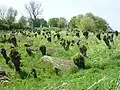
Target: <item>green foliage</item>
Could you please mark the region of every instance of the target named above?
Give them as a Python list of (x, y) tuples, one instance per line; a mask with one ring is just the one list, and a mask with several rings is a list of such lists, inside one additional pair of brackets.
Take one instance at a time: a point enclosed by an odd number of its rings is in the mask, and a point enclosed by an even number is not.
[(20, 29), (21, 27), (21, 29), (25, 27), (26, 27), (27, 23), (27, 18), (25, 16), (21, 16), (18, 22), (19, 26)]
[(69, 23), (69, 27), (73, 28), (77, 28), (76, 23), (77, 17), (75, 16), (73, 17), (72, 17)]
[(24, 25), (20, 22), (18, 23), (13, 23), (11, 26), (12, 29), (24, 29)]
[(30, 1), (29, 3), (25, 5), (25, 9), (26, 9), (28, 16), (29, 14), (30, 19), (32, 22), (32, 27), (35, 28), (36, 27), (37, 19), (40, 18), (40, 17), (42, 13), (42, 7), (41, 9), (42, 4), (35, 1)]
[(8, 30), (9, 29), (9, 25), (7, 24), (6, 20), (0, 20), (0, 30)]
[[(36, 19), (34, 25), (35, 23), (35, 27), (48, 27), (47, 21), (45, 19), (41, 18), (41, 19), (38, 18)], [(33, 22), (30, 18), (28, 19), (29, 25), (29, 26), (33, 27)]]
[(59, 28), (63, 28), (67, 27), (67, 20), (65, 18), (61, 17), (59, 19), (58, 26)]
[(77, 23), (78, 28), (81, 30), (87, 30), (91, 32), (95, 32), (97, 28), (95, 23), (94, 20), (88, 17), (83, 17), (80, 22)]
[(50, 18), (48, 22), (49, 26), (52, 27), (56, 27), (63, 28), (67, 27), (67, 20), (65, 18), (61, 17), (59, 18)]
[(77, 16), (73, 16), (70, 21), (69, 23), (69, 27), (74, 28), (78, 28), (78, 24), (77, 26), (78, 22), (80, 22), (83, 17), (83, 15), (79, 15)]
[[(21, 17), (18, 21), (19, 22), (16, 22), (17, 10), (16, 10), (11, 7), (8, 10), (7, 14), (6, 15), (5, 19), (1, 19), (2, 23), (0, 23), (1, 26), (0, 29), (23, 29), (29, 27), (27, 26), (35, 28), (35, 27), (39, 28), (40, 27), (44, 28), (42, 27), (49, 27), (47, 26), (51, 27), (64, 28), (68, 27), (73, 29), (77, 29), (81, 31), (86, 30), (90, 31), (91, 32), (96, 33), (101, 32), (107, 30), (108, 27), (110, 27), (106, 21), (102, 18), (94, 15), (91, 13), (87, 13), (84, 15), (81, 14), (73, 17), (71, 19), (69, 22), (69, 24), (66, 19), (62, 17), (58, 18), (50, 18), (48, 22), (45, 19), (41, 18), (42, 19), (36, 18), (35, 19), (29, 18), (27, 21), (26, 17), (22, 16)], [(2, 15), (1, 17), (3, 17)]]
[(8, 30), (9, 29), (9, 25), (5, 23), (0, 23), (0, 30)]
[(14, 22), (15, 22), (16, 17), (18, 12), (16, 11), (18, 10), (14, 10), (11, 6), (8, 10), (6, 18), (8, 24), (10, 25)]
[[(51, 47), (55, 49), (56, 50), (52, 55), (53, 57), (64, 58), (68, 60), (70, 60), (72, 56), (76, 57), (78, 55), (79, 49), (77, 45), (73, 46), (70, 46), (70, 50), (69, 51), (65, 51), (59, 43), (59, 41), (55, 39), (51, 39), (53, 40), (50, 44), (47, 40), (40, 35), (36, 37), (27, 37), (19, 33), (16, 37), (18, 41), (18, 45), (17, 49), (21, 54), (21, 60), (22, 66), (21, 64), (22, 74), (20, 74), (20, 75), (12, 69), (7, 65), (6, 66), (5, 61), (1, 54), (0, 57), (0, 61), (8, 74), (10, 78), (10, 82), (7, 82), (3, 84), (0, 84), (0, 89), (5, 90), (33, 90), (64, 90), (62, 89), (69, 90), (86, 90), (90, 87), (92, 88), (89, 90), (119, 90), (120, 88), (119, 82), (120, 80), (120, 75), (119, 77), (120, 71), (120, 54), (119, 56), (120, 50), (119, 52), (120, 46), (119, 39), (120, 37), (115, 37), (114, 42), (115, 40), (115, 44), (113, 45), (111, 50), (107, 49), (104, 42), (102, 41), (98, 41), (94, 34), (90, 33), (89, 39), (86, 41), (84, 37), (80, 31), (80, 34), (82, 41), (85, 41), (89, 44), (86, 44), (87, 49), (87, 58), (85, 58), (85, 66), (88, 67), (84, 70), (79, 70), (79, 71), (75, 68), (73, 68), (59, 76), (57, 76), (54, 72), (50, 63), (42, 63), (41, 59), (42, 55), (40, 51), (33, 51), (33, 56), (28, 56), (28, 55), (25, 50), (24, 44), (27, 42), (31, 42), (32, 44), (31, 48), (39, 48), (39, 46), (43, 44), (47, 47)], [(7, 55), (9, 55), (10, 51), (10, 44), (8, 43), (3, 43), (5, 44), (0, 43), (0, 47), (4, 46), (7, 51)], [(32, 68), (35, 68), (37, 72), (38, 78), (34, 79), (30, 72)], [(69, 37), (64, 36), (65, 34), (65, 30), (59, 33), (66, 38), (65, 39), (71, 40), (74, 37), (70, 35), (72, 34), (70, 33), (69, 32)], [(6, 34), (7, 36), (12, 32), (10, 31), (6, 32), (4, 31), (0, 31), (0, 35), (2, 35), (2, 32)], [(53, 33), (58, 28), (56, 28), (52, 31), (53, 28), (50, 28)], [(30, 35), (34, 35), (33, 31), (32, 33), (31, 31)], [(22, 31), (28, 33), (30, 32), (28, 31)], [(102, 81), (98, 81), (101, 80), (102, 78)], [(24, 78), (22, 77), (25, 76)]]
[(48, 22), (49, 26), (52, 27), (58, 27), (59, 19), (60, 18), (50, 18)]
[(42, 18), (40, 20), (40, 27), (48, 27), (48, 24), (46, 20)]
[(1, 21), (0, 24), (0, 29), (6, 30), (16, 28), (13, 26), (17, 26), (15, 25), (14, 24), (16, 20), (17, 12), (18, 14), (17, 10), (16, 10), (11, 7), (9, 8), (8, 8), (7, 12), (3, 11), (2, 10), (3, 15), (1, 16), (0, 17), (2, 17), (0, 21)]
[(107, 28), (106, 24), (108, 23), (104, 20), (104, 19), (97, 16), (95, 16), (91, 13), (86, 13), (85, 15), (81, 15), (75, 16), (72, 18), (71, 19), (69, 23), (69, 27), (73, 28), (77, 28), (81, 30), (81, 31), (86, 30), (90, 31), (91, 32), (95, 32), (93, 33), (98, 32), (105, 31)]

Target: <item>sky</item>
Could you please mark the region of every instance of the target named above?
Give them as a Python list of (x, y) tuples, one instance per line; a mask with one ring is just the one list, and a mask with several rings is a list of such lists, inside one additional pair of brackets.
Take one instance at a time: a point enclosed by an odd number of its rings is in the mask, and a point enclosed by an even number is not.
[[(120, 31), (120, 27), (119, 23), (120, 19), (119, 16), (120, 18), (120, 0), (34, 0), (38, 2), (38, 3), (42, 3), (43, 12), (42, 17), (46, 19), (47, 20), (49, 20), (49, 18), (56, 17), (64, 17), (69, 21), (72, 17), (80, 14), (84, 14), (88, 12), (90, 12), (97, 16), (104, 18), (110, 25), (113, 29), (118, 30)], [(24, 7), (25, 7), (25, 4), (30, 3), (28, 2), (32, 0), (1, 0), (0, 5), (0, 7), (5, 7), (3, 6), (7, 7), (7, 8), (12, 6), (15, 9), (17, 9), (19, 14), (18, 13), (18, 18), (22, 15), (27, 16), (27, 15), (26, 11)]]

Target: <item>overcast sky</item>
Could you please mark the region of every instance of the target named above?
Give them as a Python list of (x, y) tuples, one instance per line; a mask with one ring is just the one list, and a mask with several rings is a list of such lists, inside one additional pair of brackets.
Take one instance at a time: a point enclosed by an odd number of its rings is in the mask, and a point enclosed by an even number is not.
[[(47, 20), (52, 17), (64, 17), (68, 20), (70, 20), (70, 18), (76, 15), (80, 14), (84, 14), (88, 12), (92, 12), (93, 14), (101, 17), (108, 21), (108, 22), (114, 30), (115, 29), (120, 29), (119, 20), (120, 22), (120, 0), (34, 0), (42, 3), (43, 10), (43, 14), (42, 16)], [(30, 1), (31, 0), (1, 0), (0, 5), (0, 6), (4, 6), (8, 7), (12, 6), (14, 8), (18, 10), (19, 14), (18, 18), (19, 17), (22, 15), (25, 15), (26, 17), (24, 5)]]

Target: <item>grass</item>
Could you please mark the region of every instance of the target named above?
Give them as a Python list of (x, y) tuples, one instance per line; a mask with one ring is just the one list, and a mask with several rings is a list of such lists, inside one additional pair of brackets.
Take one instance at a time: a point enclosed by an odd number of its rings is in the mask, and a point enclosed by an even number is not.
[[(33, 52), (33, 56), (28, 56), (28, 55), (25, 50), (24, 43), (28, 42), (33, 44), (31, 48), (39, 48), (40, 45), (46, 45), (48, 52), (51, 56), (60, 58), (65, 59), (71, 59), (75, 54), (79, 52), (79, 49), (76, 44), (75, 46), (71, 46), (69, 51), (65, 51), (56, 39), (54, 39), (51, 43), (49, 42), (45, 39), (41, 39), (42, 36), (34, 37), (28, 37), (24, 36), (19, 33), (16, 37), (21, 42), (18, 42), (19, 47), (17, 47), (17, 49), (21, 54), (21, 60), (22, 68), (21, 66), (22, 71), (19, 75), (15, 70), (10, 68), (5, 64), (5, 60), (3, 58), (1, 54), (0, 57), (0, 61), (10, 77), (11, 81), (8, 83), (0, 84), (0, 90), (119, 90), (120, 88), (120, 46), (119, 39), (120, 37), (115, 37), (114, 41), (115, 41), (114, 45), (112, 45), (112, 49), (109, 50), (103, 41), (100, 41), (96, 39), (95, 35), (91, 34), (88, 40), (84, 40), (86, 39), (81, 35), (82, 41), (87, 47), (88, 50), (87, 53), (88, 58), (85, 59), (87, 69), (83, 70), (78, 71), (80, 72), (68, 71), (64, 72), (64, 74), (60, 76), (55, 75), (54, 71), (52, 70), (52, 66), (49, 64), (42, 64), (41, 59), (42, 55), (40, 51), (37, 51)], [(35, 68), (37, 72), (38, 76), (39, 77), (35, 80), (31, 74), (30, 76), (30, 69)], [(0, 43), (1, 48), (3, 44), (7, 51), (8, 56), (10, 52), (10, 44), (8, 43), (2, 44), (4, 43)], [(71, 40), (73, 36), (69, 36), (69, 38), (67, 37), (63, 37), (69, 40)], [(8, 35), (9, 33), (10, 32), (5, 33)], [(50, 47), (50, 52), (49, 50)]]

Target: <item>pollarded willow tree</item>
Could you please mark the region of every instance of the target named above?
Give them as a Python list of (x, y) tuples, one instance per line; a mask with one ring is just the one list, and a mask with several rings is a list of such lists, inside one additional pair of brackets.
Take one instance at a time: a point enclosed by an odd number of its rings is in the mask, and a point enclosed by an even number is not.
[(26, 4), (25, 7), (26, 10), (29, 15), (29, 16), (32, 21), (33, 26), (32, 24), (33, 28), (35, 28), (36, 23), (37, 19), (38, 18), (42, 15), (43, 9), (42, 8), (42, 4), (34, 1), (30, 1), (29, 4)]

